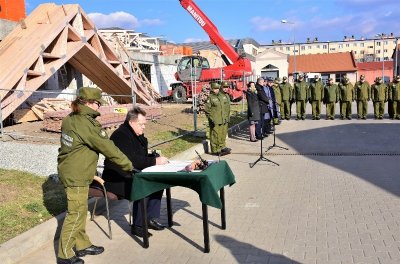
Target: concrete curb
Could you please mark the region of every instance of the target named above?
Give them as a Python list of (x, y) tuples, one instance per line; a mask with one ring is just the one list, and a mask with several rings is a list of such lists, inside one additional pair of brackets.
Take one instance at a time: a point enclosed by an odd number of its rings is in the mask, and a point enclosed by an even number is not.
[[(58, 238), (61, 227), (60, 223), (62, 222), (66, 213), (62, 213), (19, 235), (0, 245), (0, 258), (2, 264), (14, 264), (27, 255), (37, 250), (45, 244)], [(198, 144), (189, 149), (174, 156), (171, 160), (190, 160), (197, 157), (196, 151), (200, 154), (207, 153), (209, 142), (205, 139), (202, 144)], [(240, 123), (228, 129), (228, 135), (230, 135), (246, 126), (249, 122), (245, 120)], [(102, 209), (105, 209), (105, 203), (103, 199), (100, 199), (97, 206), (96, 212), (102, 212)], [(90, 209), (95, 199), (93, 198), (88, 201)], [(88, 211), (88, 219), (90, 218), (90, 214)]]

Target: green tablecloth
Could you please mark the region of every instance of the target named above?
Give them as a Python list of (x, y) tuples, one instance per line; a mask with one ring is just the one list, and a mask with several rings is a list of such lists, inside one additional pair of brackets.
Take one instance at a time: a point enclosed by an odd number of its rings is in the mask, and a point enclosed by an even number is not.
[(176, 186), (181, 186), (189, 188), (197, 192), (202, 203), (217, 208), (222, 208), (222, 204), (218, 194), (218, 191), (223, 187), (227, 185), (231, 185), (235, 183), (235, 177), (226, 161), (221, 161), (211, 165), (203, 171), (199, 172), (141, 172), (134, 175), (132, 186), (131, 199), (134, 201), (142, 199), (151, 194), (157, 191)]

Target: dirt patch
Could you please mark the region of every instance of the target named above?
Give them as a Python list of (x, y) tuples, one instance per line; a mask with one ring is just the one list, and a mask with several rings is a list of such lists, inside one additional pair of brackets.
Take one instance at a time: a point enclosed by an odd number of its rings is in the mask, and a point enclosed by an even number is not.
[(13, 201), (17, 199), (18, 193), (18, 188), (15, 186), (10, 185), (8, 184), (0, 183), (0, 191), (1, 189), (0, 196), (0, 204), (4, 204), (10, 201)]

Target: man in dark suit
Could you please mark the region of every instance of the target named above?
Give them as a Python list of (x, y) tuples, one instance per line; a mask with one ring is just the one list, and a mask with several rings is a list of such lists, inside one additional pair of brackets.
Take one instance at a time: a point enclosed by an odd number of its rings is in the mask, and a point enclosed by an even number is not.
[(264, 88), (264, 79), (261, 77), (257, 79), (256, 87), (259, 103), (260, 115), (260, 119), (258, 123), (256, 125), (256, 129), (255, 133), (256, 135), (256, 139), (262, 139), (263, 137), (263, 132), (262, 130), (264, 126), (265, 118), (265, 114), (269, 112), (268, 107), (269, 100), (266, 95)]
[[(148, 154), (148, 143), (147, 139), (144, 135), (144, 131), (146, 122), (146, 112), (139, 107), (135, 107), (128, 112), (125, 122), (112, 134), (110, 138), (115, 144), (130, 160), (136, 169), (141, 170), (154, 165), (160, 165), (168, 163), (168, 159), (164, 157), (152, 154)], [(131, 175), (123, 171), (107, 158), (104, 163), (103, 179), (105, 180), (105, 185), (106, 189), (121, 198), (129, 198), (131, 193), (132, 179)], [(149, 223), (148, 221), (149, 229), (160, 230), (164, 229), (164, 225), (159, 222), (161, 199), (163, 194), (163, 190), (151, 194), (146, 198)], [(131, 233), (142, 238), (143, 232), (141, 220), (141, 212), (138, 202), (133, 202), (133, 224), (131, 229)]]

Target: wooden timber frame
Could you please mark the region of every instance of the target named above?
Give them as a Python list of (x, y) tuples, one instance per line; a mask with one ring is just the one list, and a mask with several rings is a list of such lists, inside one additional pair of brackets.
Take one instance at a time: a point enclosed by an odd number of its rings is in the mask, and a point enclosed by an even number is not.
[[(37, 90), (67, 62), (92, 81), (106, 93), (111, 94), (129, 95), (135, 92), (138, 102), (147, 105), (153, 105), (158, 104), (149, 91), (148, 87), (144, 87), (138, 76), (133, 73), (131, 84), (131, 76), (129, 68), (118, 57), (105, 39), (98, 32), (94, 24), (78, 4), (58, 5), (51, 3), (40, 5), (5, 38), (0, 44), (0, 91), (2, 118), (6, 118)], [(122, 103), (131, 103), (130, 98), (126, 98)]]

